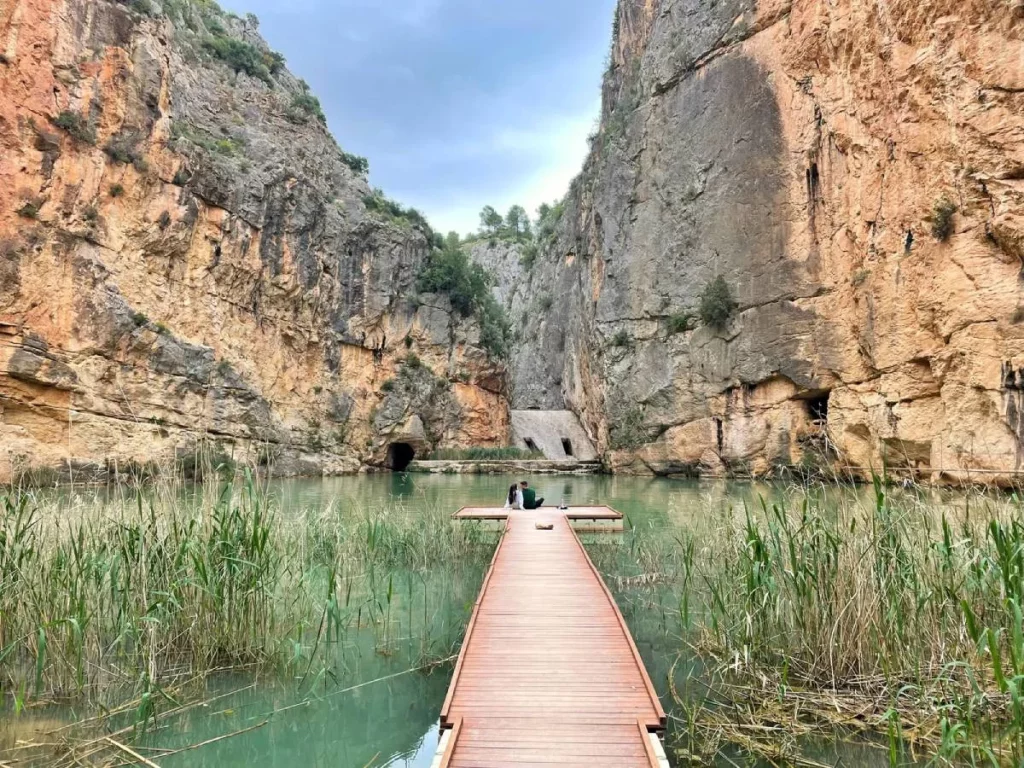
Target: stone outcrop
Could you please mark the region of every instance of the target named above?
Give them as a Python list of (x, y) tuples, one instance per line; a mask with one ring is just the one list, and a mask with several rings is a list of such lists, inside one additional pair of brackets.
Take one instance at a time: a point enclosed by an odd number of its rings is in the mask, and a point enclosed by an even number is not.
[[(512, 374), (514, 407), (575, 410), (612, 470), (673, 475), (773, 472), (788, 467), (845, 467), (862, 477), (885, 466), (936, 480), (1010, 483), (1022, 466), (1024, 363), (1024, 2), (979, 0), (620, 0), (600, 122), (587, 163), (565, 199), (559, 222), (534, 258), (517, 245), (479, 243), (472, 255), (502, 276), (498, 290), (519, 332)], [(701, 295), (720, 274), (738, 305), (723, 328), (701, 320)]]
[[(281, 473), (342, 472), (385, 462), (390, 442), (418, 421), (423, 447), (505, 444), (509, 426), (504, 369), (484, 354), (476, 325), (451, 312), (445, 297), (414, 297), (416, 276), (433, 243), (433, 234), (418, 216), (394, 213), (368, 185), (358, 159), (341, 152), (322, 123), (318, 103), (258, 36), (256, 20), (224, 14), (213, 3), (92, 0), (14, 0), (0, 4), (0, 482), (38, 465), (80, 472), (187, 456), (209, 441), (221, 452), (271, 465)], [(410, 395), (401, 386), (411, 379), (430, 381)]]

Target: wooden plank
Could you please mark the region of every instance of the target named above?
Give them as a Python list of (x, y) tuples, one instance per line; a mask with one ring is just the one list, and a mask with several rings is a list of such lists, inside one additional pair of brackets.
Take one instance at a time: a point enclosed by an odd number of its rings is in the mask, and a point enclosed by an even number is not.
[(589, 520), (622, 519), (613, 509), (587, 507), (568, 511), (552, 508), (511, 512), (486, 508), (465, 508), (456, 513), (457, 519), (508, 519), (476, 602), (442, 711), (442, 725), (459, 724), (460, 737), (448, 741), (450, 768), (497, 768), (501, 766), (616, 766), (620, 768), (652, 768), (649, 731), (664, 727), (665, 715), (620, 611), (569, 522), (577, 513)]
[(534, 512), (558, 512), (571, 521), (618, 521), (623, 519), (622, 514), (613, 508), (606, 506), (571, 506), (564, 510), (559, 510), (555, 507), (551, 506), (536, 510), (511, 510), (500, 507), (464, 507), (455, 512), (451, 517), (461, 520), (492, 520), (501, 521), (513, 516), (529, 515)]
[(650, 733), (645, 723), (641, 719), (637, 719), (637, 726), (642, 739), (646, 754), (651, 768), (660, 768), (658, 758), (650, 741)]
[(451, 730), (451, 734), (440, 762), (439, 768), (449, 768), (456, 746), (458, 740), (461, 734), (463, 723), (463, 718), (458, 718), (455, 722)]
[(505, 540), (504, 533), (496, 548), (473, 610), (453, 673), (452, 680), (441, 710), (441, 724), (442, 728), (452, 727), (448, 723), (448, 713), (464, 661), (465, 656), (479, 612), (480, 607), (484, 599), (494, 571), (494, 568)]
[(623, 635), (628, 645), (642, 676), (645, 686), (656, 711), (658, 719), (657, 728), (664, 728), (667, 721), (667, 716), (661, 705), (658, 695), (647, 673), (638, 649), (619, 609), (614, 599), (576, 534), (572, 534), (590, 569), (605, 595), (614, 613)]

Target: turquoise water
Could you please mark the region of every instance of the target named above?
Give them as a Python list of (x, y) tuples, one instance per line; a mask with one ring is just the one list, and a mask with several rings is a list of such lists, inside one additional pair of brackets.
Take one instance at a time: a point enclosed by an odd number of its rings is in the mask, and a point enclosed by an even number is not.
[[(291, 679), (248, 679), (237, 674), (212, 680), (205, 695), (211, 704), (193, 709), (139, 742), (160, 766), (239, 766), (256, 764), (282, 766), (429, 766), (438, 746), (438, 717), (451, 675), (451, 662), (424, 669), (425, 661), (455, 654), (484, 572), (480, 564), (455, 573), (400, 574), (394, 585), (393, 624), (385, 648), (380, 645), (380, 628), (368, 625), (345, 638), (344, 662), (333, 674)], [(658, 531), (666, 541), (679, 532), (730, 524), (739, 509), (759, 507), (762, 499), (798, 504), (804, 493), (743, 482), (677, 481), (599, 476), (539, 476), (529, 478), (547, 504), (607, 504), (624, 513), (631, 527)], [(342, 514), (374, 508), (439, 509), (452, 512), (465, 505), (500, 505), (508, 488), (520, 476), (400, 475), (385, 474), (327, 479), (274, 481), (269, 489), (284, 515), (299, 520), (304, 512), (331, 508)], [(667, 711), (671, 708), (667, 677), (683, 646), (678, 599), (672, 588), (635, 588), (629, 579), (649, 576), (626, 536), (585, 536), (598, 567), (605, 573)], [(873, 747), (827, 744), (813, 751), (817, 759), (830, 764), (841, 758), (844, 765), (885, 765), (886, 753)], [(870, 488), (830, 488), (809, 491), (825, 504), (870, 504)], [(928, 491), (922, 500), (931, 505), (958, 505), (956, 494)], [(693, 659), (684, 658), (679, 669), (697, 671)], [(193, 750), (186, 747), (214, 739), (221, 739)], [(83, 490), (85, 495), (108, 491)]]

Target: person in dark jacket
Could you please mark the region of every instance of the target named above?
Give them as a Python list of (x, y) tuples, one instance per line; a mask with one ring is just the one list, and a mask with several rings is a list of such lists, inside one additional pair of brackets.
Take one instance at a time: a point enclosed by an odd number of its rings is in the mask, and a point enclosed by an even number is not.
[(521, 481), (520, 486), (522, 491), (523, 505), (523, 509), (530, 510), (542, 508), (544, 502), (544, 498), (537, 499), (535, 491), (529, 487), (528, 481)]

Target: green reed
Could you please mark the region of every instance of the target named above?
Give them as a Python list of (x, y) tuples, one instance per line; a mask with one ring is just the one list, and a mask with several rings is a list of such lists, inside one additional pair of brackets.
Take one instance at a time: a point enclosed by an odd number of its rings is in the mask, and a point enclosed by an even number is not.
[[(967, 498), (959, 510), (938, 510), (910, 493), (892, 499), (880, 480), (876, 480), (869, 504), (830, 507), (806, 497), (795, 506), (763, 503), (675, 536), (640, 528), (627, 532), (628, 562), (637, 573), (650, 575), (652, 588), (675, 595), (685, 643), (706, 661), (718, 714), (728, 710), (732, 717), (752, 717), (755, 709), (784, 722), (799, 710), (821, 722), (844, 722), (889, 738), (890, 752), (910, 738), (942, 759), (1018, 765), (1024, 757), (1024, 514), (1015, 499)], [(606, 557), (608, 544), (591, 547)], [(728, 727), (716, 718), (715, 734)], [(737, 729), (736, 743), (747, 737)]]
[(538, 450), (532, 450), (515, 447), (473, 447), (469, 448), (461, 448), (439, 449), (428, 455), (428, 460), (471, 461), (508, 461), (545, 459), (544, 454)]
[[(417, 639), (421, 653), (436, 649), (431, 620), (430, 574), (484, 566), (494, 545), (473, 531), (451, 525), (446, 511), (435, 509), (413, 514), (397, 505), (373, 511), (344, 509), (336, 504), (296, 517), (284, 517), (271, 496), (248, 475), (241, 482), (201, 486), (193, 499), (179, 486), (149, 489), (90, 504), (67, 503), (52, 496), (16, 493), (0, 498), (0, 686), (38, 698), (91, 696), (111, 685), (124, 687), (152, 704), (167, 681), (199, 676), (216, 669), (250, 667), (317, 679), (345, 667), (351, 631), (374, 632), (378, 652), (388, 652), (395, 641), (397, 605), (404, 600), (408, 617), (412, 615), (413, 579), (421, 579), (424, 621)], [(404, 596), (395, 595), (403, 579), (409, 585)]]

